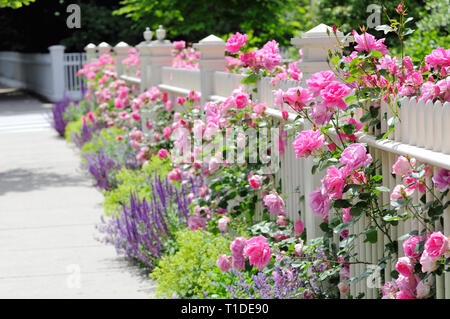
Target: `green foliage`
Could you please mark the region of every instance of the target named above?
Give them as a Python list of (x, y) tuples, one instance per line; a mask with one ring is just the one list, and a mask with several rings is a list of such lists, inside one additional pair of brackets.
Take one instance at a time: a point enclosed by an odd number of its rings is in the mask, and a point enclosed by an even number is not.
[(21, 8), (24, 5), (28, 5), (36, 0), (0, 0), (0, 8), (4, 8), (7, 7), (15, 9)]
[(74, 121), (68, 123), (65, 130), (65, 138), (67, 142), (72, 142), (72, 138), (74, 133), (76, 133), (79, 135), (81, 134), (82, 124), (82, 119), (81, 116), (78, 120)]
[(217, 0), (207, 1), (163, 0), (159, 1), (153, 0), (124, 0), (120, 3), (124, 6), (113, 13), (134, 19), (136, 28), (143, 29), (148, 26), (154, 31), (160, 24), (165, 26), (169, 38), (186, 40), (188, 42), (197, 42), (211, 33), (226, 38), (230, 33), (243, 32), (248, 34), (250, 40), (249, 44), (259, 46), (270, 40), (275, 39), (283, 46), (289, 46), (290, 39), (297, 30), (306, 30), (311, 22), (309, 6), (309, 1), (305, 0), (296, 1), (292, 0), (261, 0), (257, 1), (247, 0)]
[(117, 184), (117, 188), (110, 191), (105, 192), (104, 202), (103, 204), (105, 213), (108, 217), (116, 212), (116, 208), (121, 206), (122, 203), (129, 204), (130, 196), (131, 191), (136, 192), (140, 198), (145, 197), (149, 202), (151, 199), (151, 188), (149, 185), (148, 181), (153, 175), (156, 170), (162, 179), (166, 177), (171, 168), (169, 163), (157, 156), (153, 156), (147, 165), (143, 166), (140, 170), (131, 170), (123, 168), (116, 174)]
[(230, 241), (221, 235), (214, 235), (206, 231), (192, 231), (185, 229), (176, 233), (176, 239), (179, 250), (173, 255), (163, 257), (158, 265), (150, 275), (157, 283), (156, 297), (171, 297), (175, 294), (182, 298), (190, 298), (197, 297), (201, 298), (211, 295), (223, 294), (223, 290), (219, 289), (216, 283), (219, 279), (218, 276), (222, 276), (219, 269), (215, 264), (219, 255), (227, 252)]
[(434, 49), (438, 47), (449, 48), (450, 46), (450, 36), (449, 32), (450, 18), (449, 10), (450, 4), (450, 0), (433, 0), (426, 3), (424, 11), (419, 14), (421, 18), (416, 24), (416, 30), (412, 35), (405, 43), (405, 54), (421, 60)]
[(117, 136), (125, 134), (122, 130), (114, 126), (105, 129), (101, 129), (98, 135), (94, 135), (91, 141), (85, 143), (82, 148), (81, 151), (82, 154), (85, 154), (93, 152), (98, 153), (101, 149), (106, 147), (112, 144), (114, 145), (118, 143)]
[[(367, 26), (367, 20), (372, 13), (367, 11), (368, 6), (372, 4), (378, 5), (386, 7), (388, 13), (391, 18), (397, 15), (395, 11), (401, 0), (317, 0), (315, 3), (315, 24), (324, 23), (331, 26), (334, 25), (341, 27), (341, 31), (345, 33), (351, 32), (354, 29), (359, 32), (359, 26)], [(419, 18), (420, 14), (424, 9), (426, 1), (418, 0), (405, 1), (408, 11), (408, 17), (413, 17), (415, 22)], [(397, 38), (393, 36), (387, 38), (385, 43), (389, 47), (398, 46), (399, 43)], [(368, 32), (379, 38), (385, 37), (383, 32), (378, 31), (369, 28)], [(388, 18), (380, 11), (381, 24), (388, 24)]]

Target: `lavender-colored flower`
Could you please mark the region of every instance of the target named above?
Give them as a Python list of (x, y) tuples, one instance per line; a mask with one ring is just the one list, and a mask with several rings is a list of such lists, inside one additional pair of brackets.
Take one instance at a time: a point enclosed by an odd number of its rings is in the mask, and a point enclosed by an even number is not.
[(101, 188), (105, 190), (110, 190), (116, 185), (116, 181), (112, 173), (115, 171), (120, 169), (120, 165), (104, 153), (102, 148), (99, 152), (95, 152), (84, 154), (83, 156), (85, 160), (85, 166), (89, 172), (95, 179), (95, 186)]
[(65, 132), (65, 129), (68, 123), (68, 121), (64, 118), (64, 114), (67, 109), (69, 105), (72, 101), (68, 96), (64, 96), (62, 100), (56, 101), (54, 106), (52, 109), (51, 124), (53, 128), (57, 131), (60, 136), (64, 136)]
[(102, 223), (96, 227), (104, 234), (103, 242), (114, 245), (118, 254), (127, 256), (132, 259), (137, 259), (151, 269), (155, 262), (162, 254), (166, 248), (167, 239), (172, 238), (175, 231), (180, 225), (186, 226), (189, 212), (190, 212), (187, 196), (195, 186), (189, 186), (180, 190), (166, 178), (163, 182), (157, 175), (152, 179), (149, 178), (149, 183), (151, 190), (151, 199), (147, 200), (145, 197), (141, 200), (138, 195), (133, 192), (130, 193), (130, 205), (123, 204), (119, 214), (106, 221), (102, 218)]

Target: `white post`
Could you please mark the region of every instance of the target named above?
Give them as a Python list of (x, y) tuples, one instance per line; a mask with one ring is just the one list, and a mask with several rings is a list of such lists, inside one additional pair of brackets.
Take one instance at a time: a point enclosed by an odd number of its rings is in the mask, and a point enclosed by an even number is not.
[(89, 43), (84, 49), (86, 53), (86, 63), (90, 63), (94, 61), (97, 57), (97, 53), (96, 52), (97, 48), (95, 44), (91, 43)]
[(201, 54), (199, 62), (201, 75), (201, 103), (202, 105), (208, 101), (210, 95), (214, 95), (214, 72), (219, 71), (224, 71), (226, 66), (225, 53), (226, 44), (223, 40), (214, 35), (210, 35), (193, 45), (197, 49), (201, 52)]
[(65, 47), (61, 45), (53, 45), (48, 48), (50, 52), (52, 73), (53, 89), (52, 95), (50, 98), (52, 102), (54, 102), (62, 99), (64, 95), (65, 88), (64, 67), (64, 53)]
[(108, 43), (104, 42), (101, 42), (98, 46), (98, 51), (100, 57), (102, 55), (108, 53), (111, 51), (111, 47)]
[(156, 86), (162, 82), (162, 67), (166, 66), (170, 66), (173, 58), (171, 53), (174, 45), (168, 40), (164, 40), (166, 32), (161, 25), (159, 28), (156, 32), (157, 40), (151, 41), (151, 32), (149, 29), (144, 32), (144, 38), (147, 40), (138, 45), (138, 49), (140, 53), (141, 69), (141, 91), (145, 91), (152, 86)]
[(116, 72), (118, 77), (123, 74), (123, 66), (122, 61), (127, 57), (130, 47), (127, 43), (123, 42), (119, 42), (114, 48), (114, 52), (116, 53)]
[[(303, 58), (303, 62), (298, 65), (304, 75), (304, 79), (308, 79), (313, 74), (317, 72), (329, 69), (327, 62), (328, 50), (332, 50), (336, 48), (337, 42), (333, 33), (332, 28), (324, 24), (320, 24), (308, 31), (300, 38), (291, 38), (291, 44), (298, 48), (303, 50), (304, 57)], [(338, 31), (337, 36), (341, 42), (344, 37), (342, 32)], [(326, 33), (328, 29), (329, 33)]]

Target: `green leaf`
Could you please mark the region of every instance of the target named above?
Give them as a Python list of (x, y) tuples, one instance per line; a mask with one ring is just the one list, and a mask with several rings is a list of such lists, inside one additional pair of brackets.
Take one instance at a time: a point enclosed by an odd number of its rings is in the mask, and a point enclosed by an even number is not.
[(364, 232), (365, 236), (366, 234), (366, 239), (363, 241), (365, 242), (376, 243), (378, 238), (378, 235), (377, 230), (375, 226), (371, 226), (365, 231)]
[(342, 199), (336, 199), (338, 200), (334, 201), (334, 207), (337, 208), (347, 208), (352, 206), (350, 202), (348, 200)]

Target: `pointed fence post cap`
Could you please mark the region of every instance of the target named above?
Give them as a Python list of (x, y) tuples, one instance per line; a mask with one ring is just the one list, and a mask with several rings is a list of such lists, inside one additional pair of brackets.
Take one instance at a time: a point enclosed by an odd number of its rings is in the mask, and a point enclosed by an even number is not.
[(92, 50), (97, 48), (98, 47), (94, 44), (92, 43), (88, 43), (90, 44), (86, 45), (84, 49), (86, 50), (88, 49)]
[(104, 42), (102, 42), (97, 46), (100, 48), (111, 48), (111, 47), (108, 43)]
[[(315, 27), (305, 32), (302, 38), (307, 38), (324, 37), (328, 37), (329, 36), (327, 32), (327, 30), (331, 36), (333, 34), (332, 27), (329, 26), (324, 24), (320, 24)], [(342, 31), (337, 31), (336, 33), (338, 37), (342, 37), (343, 35)]]
[(125, 48), (130, 46), (126, 43), (122, 41), (117, 44), (116, 45), (114, 48)]
[(211, 34), (212, 35), (210, 35), (199, 41), (199, 44), (225, 44), (225, 41), (222, 39), (216, 36)]

